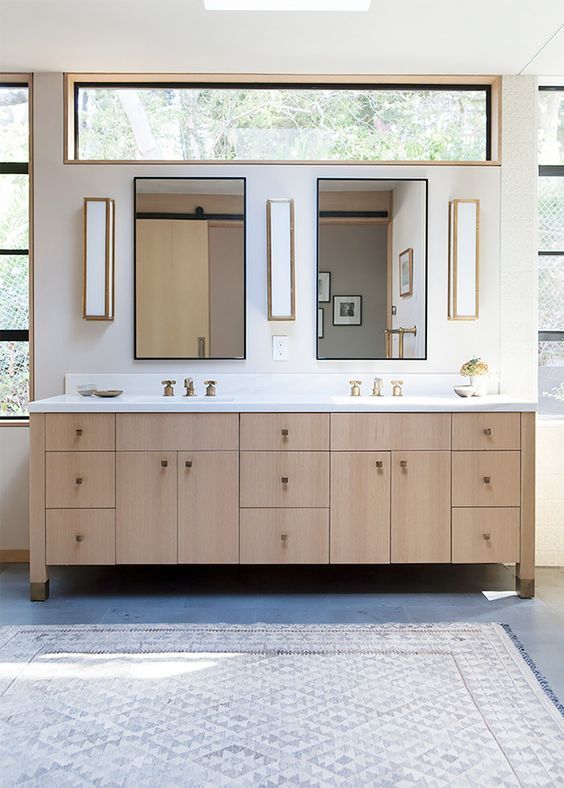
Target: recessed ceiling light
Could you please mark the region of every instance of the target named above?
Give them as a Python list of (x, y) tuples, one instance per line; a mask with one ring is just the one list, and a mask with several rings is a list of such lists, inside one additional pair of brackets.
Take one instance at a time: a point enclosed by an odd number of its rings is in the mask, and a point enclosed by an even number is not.
[(368, 11), (372, 0), (204, 0), (205, 10), (220, 11), (338, 11), (349, 12)]

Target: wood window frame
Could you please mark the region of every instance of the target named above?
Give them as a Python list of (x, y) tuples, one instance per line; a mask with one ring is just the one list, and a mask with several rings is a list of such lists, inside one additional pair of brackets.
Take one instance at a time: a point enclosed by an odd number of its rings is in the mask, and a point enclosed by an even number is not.
[[(176, 165), (186, 163), (198, 165), (254, 165), (258, 164), (339, 165), (349, 166), (353, 165), (468, 166), (499, 166), (501, 162), (501, 76), (437, 75), (341, 75), (251, 74), (190, 74), (168, 73), (156, 74), (98, 73), (65, 73), (63, 77), (64, 83), (64, 125), (63, 158), (64, 164), (129, 165)], [(411, 86), (431, 87), (436, 86), (456, 88), (474, 86), (488, 89), (487, 148), (490, 158), (482, 161), (384, 160), (313, 160), (299, 161), (267, 160), (183, 160), (179, 159), (137, 160), (100, 160), (78, 159), (76, 148), (76, 88), (82, 84), (99, 85), (176, 85), (187, 84), (240, 85), (268, 85), (274, 88), (278, 85), (343, 85), (371, 85), (375, 88), (390, 86), (404, 87)]]
[[(33, 73), (22, 73), (0, 72), (0, 85), (20, 85), (28, 88), (28, 157), (29, 199), (28, 222), (29, 231), (28, 252), (29, 310), (28, 342), (29, 352), (29, 401), (33, 401), (35, 384), (34, 375), (35, 364), (34, 341), (34, 234), (33, 230), (34, 208), (34, 172), (33, 163), (34, 159), (33, 112)], [(14, 427), (29, 426), (29, 416), (10, 416), (0, 415), (0, 427)]]

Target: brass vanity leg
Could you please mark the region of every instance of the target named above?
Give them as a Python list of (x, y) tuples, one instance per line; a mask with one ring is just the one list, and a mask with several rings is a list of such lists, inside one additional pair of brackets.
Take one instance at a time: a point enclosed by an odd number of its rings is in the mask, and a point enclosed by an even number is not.
[(49, 578), (45, 582), (30, 582), (30, 601), (46, 601), (49, 596)]
[(535, 583), (534, 579), (522, 579), (517, 574), (516, 579), (516, 590), (520, 598), (533, 598), (535, 593)]
[(530, 598), (534, 596), (535, 576), (535, 413), (521, 413), (521, 502), (520, 545), (520, 561), (516, 566), (516, 591), (521, 598)]

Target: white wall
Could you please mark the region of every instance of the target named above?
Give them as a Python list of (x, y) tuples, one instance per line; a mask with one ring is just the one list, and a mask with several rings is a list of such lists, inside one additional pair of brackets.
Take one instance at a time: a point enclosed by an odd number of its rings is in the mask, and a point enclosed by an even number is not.
[[(523, 292), (500, 303), (500, 280), (510, 283), (513, 264), (521, 265), (521, 250), (511, 246), (507, 230), (502, 268), (500, 262), (500, 168), (475, 166), (457, 167), (425, 167), (210, 165), (62, 165), (62, 74), (36, 74), (35, 85), (35, 312), (36, 398), (41, 398), (62, 392), (64, 372), (166, 372), (180, 376), (185, 372), (246, 372), (318, 372), (391, 373), (395, 371), (430, 373), (453, 373), (465, 359), (477, 355), (487, 358), (494, 370), (501, 369), (505, 390), (516, 395), (532, 393), (529, 379), (504, 374), (517, 358), (528, 369), (535, 365), (534, 337), (525, 336), (517, 357), (507, 325), (516, 324), (534, 310), (534, 291), (527, 276)], [(133, 360), (133, 176), (138, 175), (242, 175), (248, 178), (247, 313), (247, 357), (246, 361), (206, 362), (142, 362)], [(315, 360), (316, 232), (316, 177), (429, 177), (429, 244), (428, 357), (426, 361), (389, 362), (332, 362)], [(81, 320), (82, 254), (81, 208), (83, 196), (108, 196), (116, 199), (116, 319), (110, 324)], [(478, 322), (448, 322), (447, 316), (448, 201), (457, 197), (475, 197), (481, 200), (481, 308)], [(265, 199), (285, 196), (294, 197), (296, 213), (296, 256), (297, 320), (293, 323), (267, 324), (266, 311)], [(2, 526), (0, 547), (28, 545), (25, 483), (20, 476), (17, 504), (10, 504), (10, 533)], [(24, 457), (27, 450), (27, 430), (1, 430), (0, 467), (4, 468), (12, 456)], [(278, 364), (271, 360), (271, 334), (285, 332), (290, 336), (290, 361)], [(515, 108), (519, 108), (518, 89), (523, 86), (527, 108), (535, 90), (528, 82), (511, 77)], [(510, 111), (503, 125), (523, 121), (516, 109), (514, 122)], [(0, 491), (3, 507), (7, 490), (2, 473)], [(517, 183), (511, 199), (516, 203), (519, 187)], [(502, 332), (506, 339), (499, 350)]]
[[(203, 371), (208, 362), (142, 362), (133, 360), (133, 176), (138, 175), (247, 176), (247, 361), (213, 362), (213, 373), (238, 372), (383, 372), (395, 370), (392, 362), (332, 362), (315, 360), (316, 228), (316, 177), (429, 177), (429, 360), (403, 362), (402, 372), (455, 372), (466, 358), (479, 354), (498, 367), (499, 251), (499, 215), (500, 175), (498, 167), (422, 167), (214, 165), (63, 165), (62, 158), (62, 74), (37, 74), (35, 84), (35, 206), (36, 370), (36, 397), (44, 397), (62, 392), (64, 372), (123, 372), (164, 371), (179, 375), (187, 371)], [(446, 321), (448, 200), (463, 196), (479, 197), (482, 205), (482, 315), (477, 323), (454, 323)], [(83, 196), (108, 196), (116, 199), (116, 318), (111, 324), (81, 320), (82, 254), (81, 209)], [(288, 196), (295, 199), (296, 322), (269, 324), (266, 319), (266, 252), (265, 199)], [(290, 361), (282, 363), (271, 361), (271, 338), (272, 333), (287, 333), (290, 338)]]
[[(408, 335), (404, 337), (404, 351), (406, 356), (416, 357), (424, 355), (425, 345), (425, 322), (422, 318), (425, 314), (425, 240), (426, 236), (425, 217), (425, 185), (417, 183), (406, 183), (395, 186), (393, 192), (393, 235), (392, 248), (393, 303), (398, 309), (393, 319), (393, 328), (417, 326), (417, 336)], [(413, 295), (400, 297), (399, 264), (399, 255), (408, 248), (413, 248)], [(397, 356), (399, 338), (394, 336), (394, 352)]]
[(28, 467), (29, 443), (29, 427), (3, 426), (0, 430), (0, 549), (9, 550), (27, 548), (28, 544), (28, 520), (29, 516), (28, 495), (29, 480)]

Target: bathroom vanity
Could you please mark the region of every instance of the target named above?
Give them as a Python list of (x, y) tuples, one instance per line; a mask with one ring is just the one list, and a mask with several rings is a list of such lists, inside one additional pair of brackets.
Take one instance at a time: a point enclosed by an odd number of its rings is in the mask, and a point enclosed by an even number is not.
[(517, 591), (525, 598), (534, 594), (534, 480), (535, 406), (501, 397), (472, 398), (382, 398), (381, 405), (364, 397), (356, 404), (338, 398), (298, 403), (224, 401), (187, 403), (180, 398), (127, 396), (103, 402), (67, 395), (31, 404), (31, 599), (44, 600), (48, 595), (48, 567), (66, 565), (172, 564), (371, 564), (508, 563), (517, 565)]

